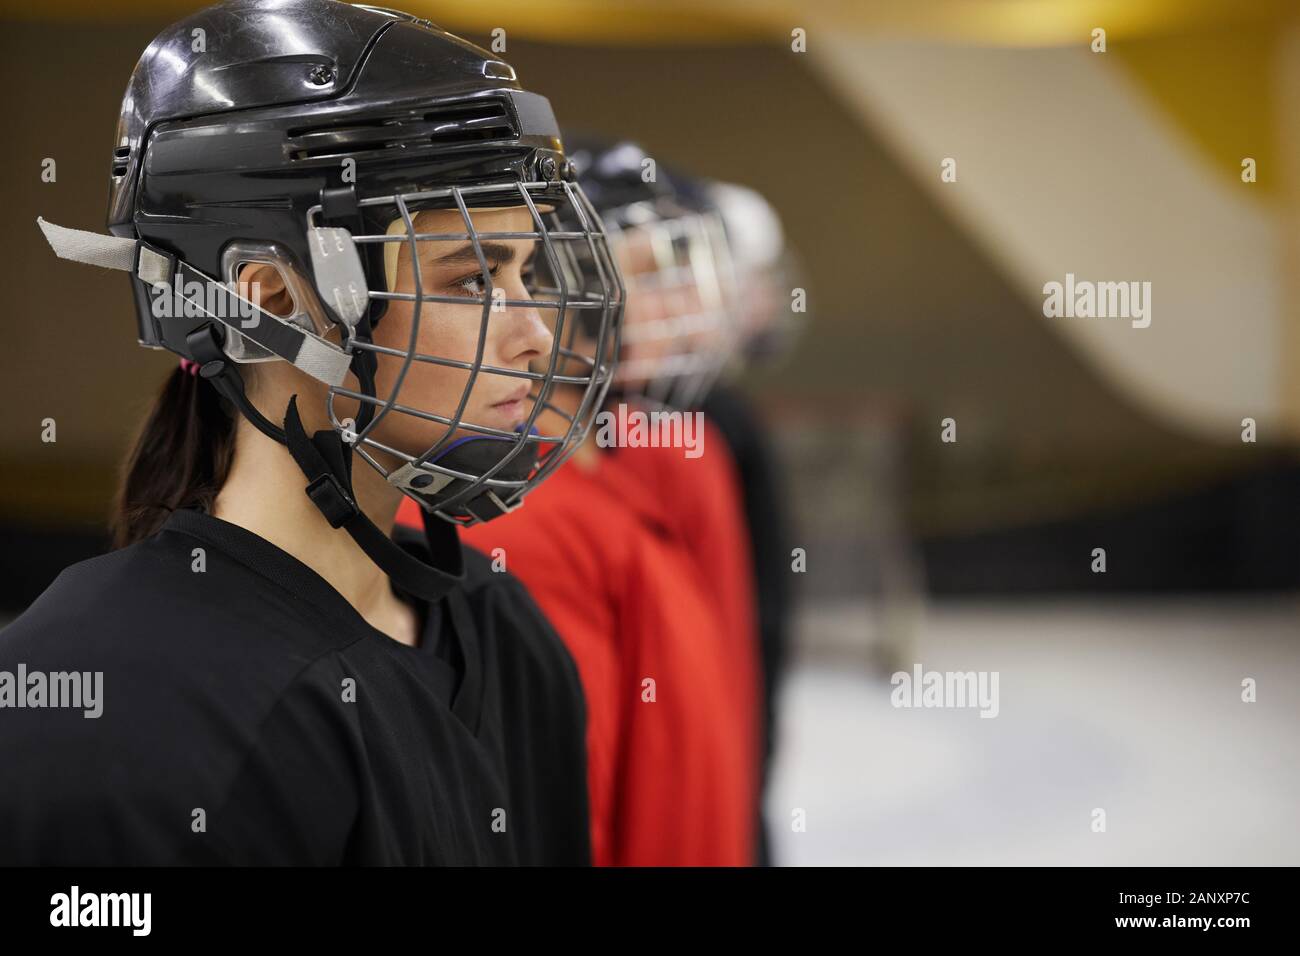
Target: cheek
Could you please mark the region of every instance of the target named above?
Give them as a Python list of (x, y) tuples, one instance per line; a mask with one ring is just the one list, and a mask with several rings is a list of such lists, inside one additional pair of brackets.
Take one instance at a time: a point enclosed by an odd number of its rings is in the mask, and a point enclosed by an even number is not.
[[(481, 305), (458, 306), (441, 304), (431, 307), (427, 303), (421, 311), (420, 327), (415, 347), (417, 353), (472, 364), (476, 354), (482, 315)], [(398, 404), (449, 417), (460, 401), (469, 377), (469, 370), (415, 360), (407, 371), (397, 398)], [(415, 305), (405, 302), (394, 302), (374, 332), (377, 345), (404, 353), (409, 346)], [(404, 364), (404, 356), (379, 354), (376, 393), (382, 401), (390, 395)], [(380, 425), (380, 432), (387, 431), (387, 426), (408, 430), (414, 428), (424, 431), (435, 426), (408, 415), (390, 415)], [(482, 365), (499, 364), (493, 351), (492, 324), (489, 318), (489, 335), (484, 346)], [(476, 386), (465, 416), (473, 420), (474, 399), (480, 391)], [(477, 381), (499, 380), (497, 376), (480, 373)]]
[[(414, 345), (415, 353), (458, 361), (473, 362), (476, 352), (482, 309), (479, 305), (465, 306), (425, 304), (420, 313), (419, 330)], [(411, 347), (411, 333), (414, 320), (414, 305), (410, 303), (393, 303), (376, 330), (374, 338), (377, 345), (404, 353)], [(490, 355), (491, 337), (485, 345), (484, 360), (486, 364)], [(422, 367), (458, 371), (427, 363), (415, 363)], [(387, 357), (387, 361), (400, 367), (401, 357)]]
[[(394, 302), (375, 330), (374, 338), (376, 345), (402, 353), (398, 355), (379, 354), (376, 387), (378, 397), (382, 400), (390, 395), (405, 362), (405, 352), (410, 348), (414, 311), (413, 303)], [(397, 400), (401, 404), (440, 414), (445, 414), (446, 394), (464, 385), (465, 375), (464, 370), (413, 360), (405, 376)], [(454, 336), (454, 324), (440, 321), (441, 316), (426, 304), (421, 310), (419, 334), (414, 345), (415, 353), (459, 360), (460, 355), (450, 354), (446, 347)]]

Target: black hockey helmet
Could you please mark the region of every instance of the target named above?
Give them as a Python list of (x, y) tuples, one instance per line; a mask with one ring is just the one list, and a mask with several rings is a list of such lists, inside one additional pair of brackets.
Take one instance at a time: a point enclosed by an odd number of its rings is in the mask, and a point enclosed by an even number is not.
[[(167, 349), (198, 365), (201, 374), (262, 431), (287, 445), (310, 480), (308, 493), (335, 527), (346, 527), (377, 561), (375, 534), (350, 492), (352, 450), (431, 515), (468, 525), (509, 511), (581, 443), (612, 379), (623, 290), (598, 216), (578, 186), (547, 99), (522, 89), (510, 65), (423, 20), (399, 12), (326, 0), (228, 0), (171, 25), (148, 46), (128, 84), (112, 156), (108, 238), (40, 222), (60, 256), (130, 271), (141, 345)], [(331, 430), (307, 439), (292, 401), (281, 425), (264, 417), (244, 394), (241, 364), (283, 360), (326, 385)], [(514, 308), (543, 318), (553, 347), (526, 369), (494, 366), (484, 357), (489, 325)], [(527, 413), (511, 424), (470, 420), (470, 391), (491, 379), (509, 385)], [(421, 320), (442, 330), (450, 313), (477, 321), (477, 348), (457, 357), (420, 350)], [(445, 408), (422, 408), (402, 386), (432, 366), (460, 371), (460, 397)], [(529, 241), (536, 267), (519, 296), (493, 285), (495, 249)], [(287, 314), (273, 314), (248, 295), (240, 276), (252, 264), (274, 267), (291, 299)], [(534, 425), (556, 383), (583, 388), (583, 400), (562, 434), (542, 435)], [(396, 415), (437, 426), (437, 439), (421, 450), (382, 442), (383, 423)], [(451, 253), (474, 274), (450, 293), (427, 280), (429, 251)], [(517, 228), (485, 233), (474, 221), (487, 211), (511, 210)], [(383, 346), (374, 337), (393, 310), (403, 311), (401, 343)], [(406, 256), (408, 286), (399, 288), (394, 268)], [(441, 216), (436, 233), (420, 230), (424, 214)]]

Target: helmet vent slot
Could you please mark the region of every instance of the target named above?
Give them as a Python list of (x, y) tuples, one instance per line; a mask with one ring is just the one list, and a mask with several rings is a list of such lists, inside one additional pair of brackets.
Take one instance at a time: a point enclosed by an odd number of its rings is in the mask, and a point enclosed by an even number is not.
[(472, 103), (457, 103), (430, 110), (411, 110), (385, 117), (289, 130), (287, 135), (290, 159), (301, 160), (383, 153), (400, 150), (444, 149), (515, 138), (517, 131), (505, 104), (497, 99)]
[(113, 153), (112, 174), (115, 177), (119, 177), (124, 176), (129, 166), (130, 146), (121, 146), (114, 149)]

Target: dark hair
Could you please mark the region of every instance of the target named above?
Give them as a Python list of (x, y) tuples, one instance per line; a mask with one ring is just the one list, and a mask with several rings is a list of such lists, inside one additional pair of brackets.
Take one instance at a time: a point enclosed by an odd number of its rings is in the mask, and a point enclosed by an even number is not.
[(174, 510), (197, 505), (208, 511), (227, 477), (234, 454), (236, 421), (219, 394), (208, 382), (178, 367), (164, 383), (141, 429), (133, 449), (124, 466), (111, 521), (114, 547), (123, 547), (155, 533)]

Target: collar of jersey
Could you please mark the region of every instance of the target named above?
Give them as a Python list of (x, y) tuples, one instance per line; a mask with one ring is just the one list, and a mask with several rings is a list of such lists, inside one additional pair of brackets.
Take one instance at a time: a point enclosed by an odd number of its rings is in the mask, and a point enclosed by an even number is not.
[[(292, 555), (253, 532), (195, 508), (182, 508), (172, 512), (162, 527), (161, 531), (175, 531), (205, 540), (253, 571), (271, 580), (314, 605), (333, 620), (341, 613), (365, 622), (343, 595), (313, 569)], [(454, 527), (446, 522), (430, 522), (425, 535), (402, 535), (407, 546), (423, 544), (429, 564), (429, 572), (441, 587), (440, 598), (464, 581), (462, 550)]]

